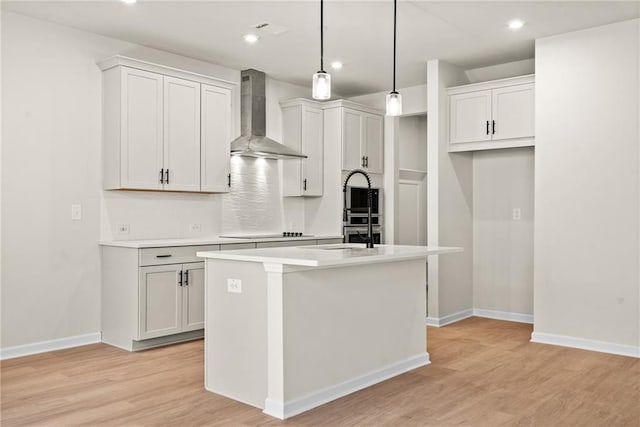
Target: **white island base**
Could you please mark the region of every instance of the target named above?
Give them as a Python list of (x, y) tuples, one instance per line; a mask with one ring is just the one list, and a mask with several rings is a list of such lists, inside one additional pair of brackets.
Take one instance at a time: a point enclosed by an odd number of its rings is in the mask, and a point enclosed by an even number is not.
[(429, 356), (426, 350), (425, 307), (426, 261), (428, 256), (462, 250), (458, 248), (436, 248), (380, 245), (373, 249), (345, 248), (351, 245), (316, 247), (255, 249), (198, 253), (206, 259), (205, 320), (205, 386), (207, 390), (262, 409), (264, 413), (282, 419), (290, 417), (376, 383), (429, 363)]

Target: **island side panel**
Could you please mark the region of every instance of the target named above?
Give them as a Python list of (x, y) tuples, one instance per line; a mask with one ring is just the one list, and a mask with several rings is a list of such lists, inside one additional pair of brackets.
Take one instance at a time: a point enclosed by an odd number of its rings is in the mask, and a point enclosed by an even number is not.
[(371, 264), (328, 269), (312, 269), (283, 274), (284, 344), (284, 405), (296, 411), (320, 398), (322, 389), (334, 387), (336, 393), (341, 390), (336, 385), (368, 375), (374, 384), (385, 374), (380, 370), (412, 364), (412, 368), (428, 363), (425, 320), (426, 300), (425, 282), (426, 278), (425, 259), (420, 260)]
[[(267, 392), (267, 278), (262, 263), (206, 259), (206, 270), (205, 307), (206, 313), (205, 336), (205, 388), (210, 391), (263, 409)], [(227, 279), (241, 279), (241, 293), (229, 292)]]

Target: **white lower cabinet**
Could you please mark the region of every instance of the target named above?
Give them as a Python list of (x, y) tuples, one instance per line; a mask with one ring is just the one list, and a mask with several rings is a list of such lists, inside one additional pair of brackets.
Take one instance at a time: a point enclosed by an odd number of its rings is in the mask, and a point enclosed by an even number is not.
[(198, 338), (204, 336), (204, 262), (195, 255), (200, 251), (218, 251), (221, 245), (201, 245), (197, 246), (163, 247), (138, 249), (134, 248), (106, 246), (102, 246), (102, 342), (132, 351)]
[(139, 283), (139, 301), (138, 340), (147, 339), (200, 329), (204, 328), (204, 262), (184, 264), (175, 264), (141, 267)]
[(288, 246), (300, 246), (331, 243), (335, 243), (336, 239), (293, 240), (255, 243), (250, 241), (228, 244), (142, 248), (143, 249), (102, 244), (102, 313), (101, 322), (102, 342), (131, 351), (139, 350), (204, 337), (204, 311), (205, 276), (204, 263), (195, 253), (203, 251), (231, 250)]

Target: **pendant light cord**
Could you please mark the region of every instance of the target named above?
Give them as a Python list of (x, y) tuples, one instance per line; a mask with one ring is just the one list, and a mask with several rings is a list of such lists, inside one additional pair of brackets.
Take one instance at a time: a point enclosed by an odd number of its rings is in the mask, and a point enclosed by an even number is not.
[(320, 70), (324, 72), (323, 63), (323, 0), (321, 0), (320, 3), (320, 11), (321, 35), (321, 39), (320, 48), (321, 52), (320, 65)]
[(396, 92), (396, 41), (397, 13), (397, 0), (394, 0), (394, 27), (393, 50), (393, 92)]

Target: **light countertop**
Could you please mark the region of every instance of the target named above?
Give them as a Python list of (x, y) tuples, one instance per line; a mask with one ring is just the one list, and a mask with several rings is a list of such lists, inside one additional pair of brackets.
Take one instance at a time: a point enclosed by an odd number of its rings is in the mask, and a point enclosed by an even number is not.
[(252, 243), (269, 242), (292, 241), (325, 240), (323, 239), (342, 239), (343, 235), (311, 235), (313, 236), (295, 237), (252, 238), (205, 237), (195, 238), (167, 239), (139, 240), (99, 241), (100, 246), (110, 246), (139, 249), (144, 248), (166, 247), (179, 246), (195, 246), (216, 245), (233, 244)]
[(377, 245), (372, 249), (367, 249), (363, 244), (337, 244), (333, 245), (247, 249), (239, 250), (197, 252), (198, 256), (204, 258), (240, 261), (316, 267), (364, 264), (382, 262), (391, 262), (424, 258), (433, 255), (449, 253), (462, 252), (464, 248), (456, 247), (438, 247), (416, 246), (386, 245)]

